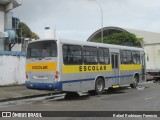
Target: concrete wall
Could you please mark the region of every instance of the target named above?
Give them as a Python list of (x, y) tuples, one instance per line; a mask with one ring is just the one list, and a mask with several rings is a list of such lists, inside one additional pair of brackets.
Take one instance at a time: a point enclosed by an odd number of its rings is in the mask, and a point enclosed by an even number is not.
[[(0, 5), (0, 32), (4, 32), (4, 10), (3, 6)], [(2, 39), (0, 35), (0, 50), (4, 50), (4, 40), (3, 37)]]
[(15, 84), (15, 85), (19, 84), (23, 84), (25, 81), (25, 57), (23, 56), (13, 56), (1, 55), (0, 58), (0, 86), (7, 85), (11, 85)]
[(12, 49), (12, 51), (22, 51), (22, 44), (15, 44)]
[(0, 31), (3, 32), (4, 30), (4, 10), (3, 6), (0, 5)]
[(4, 16), (5, 21), (4, 22), (4, 28), (7, 29), (12, 29), (12, 22), (13, 12), (7, 12)]
[(4, 50), (4, 39), (2, 38), (0, 38), (0, 50)]

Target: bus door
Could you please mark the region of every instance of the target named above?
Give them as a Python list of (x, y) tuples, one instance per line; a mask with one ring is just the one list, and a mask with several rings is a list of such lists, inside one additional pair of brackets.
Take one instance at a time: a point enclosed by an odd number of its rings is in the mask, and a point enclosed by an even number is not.
[(119, 85), (119, 54), (117, 53), (113, 53), (111, 54), (112, 68), (112, 72), (113, 82), (114, 80), (113, 84), (115, 85)]

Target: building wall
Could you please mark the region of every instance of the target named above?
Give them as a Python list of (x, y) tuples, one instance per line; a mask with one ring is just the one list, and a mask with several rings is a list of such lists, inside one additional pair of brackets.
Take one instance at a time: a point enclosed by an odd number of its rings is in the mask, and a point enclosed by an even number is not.
[(0, 31), (3, 32), (4, 30), (4, 10), (3, 6), (0, 5)]
[(12, 29), (12, 22), (13, 12), (7, 12), (4, 16), (5, 21), (4, 22), (4, 28), (7, 29)]
[(26, 60), (24, 56), (14, 56), (0, 55), (0, 86), (8, 85), (12, 85), (23, 84), (25, 81), (25, 60)]
[(0, 50), (4, 50), (4, 39), (2, 38), (0, 38)]
[(12, 51), (22, 51), (22, 44), (15, 44), (12, 49)]
[[(0, 5), (0, 32), (4, 32), (4, 10), (3, 6)], [(2, 36), (0, 36), (0, 50), (4, 50), (4, 38), (3, 40)]]
[(143, 39), (145, 44), (154, 43), (160, 43), (160, 33), (145, 31), (130, 29), (124, 29), (136, 35), (137, 35), (137, 37), (145, 38)]

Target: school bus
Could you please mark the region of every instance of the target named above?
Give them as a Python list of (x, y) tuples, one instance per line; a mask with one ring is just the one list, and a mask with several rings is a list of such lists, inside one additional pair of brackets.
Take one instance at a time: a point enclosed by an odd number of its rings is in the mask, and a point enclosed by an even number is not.
[(138, 83), (145, 81), (145, 60), (144, 58), (145, 54), (143, 49), (141, 48), (117, 45), (88, 42), (76, 41), (61, 39), (57, 40), (47, 39), (41, 39), (43, 40), (38, 40), (30, 42), (27, 47), (26, 68), (26, 79), (25, 84), (27, 88), (32, 89), (58, 90), (68, 92), (91, 92), (97, 94), (101, 94), (105, 89), (112, 88), (117, 88), (123, 86), (130, 86), (133, 88), (137, 87)]

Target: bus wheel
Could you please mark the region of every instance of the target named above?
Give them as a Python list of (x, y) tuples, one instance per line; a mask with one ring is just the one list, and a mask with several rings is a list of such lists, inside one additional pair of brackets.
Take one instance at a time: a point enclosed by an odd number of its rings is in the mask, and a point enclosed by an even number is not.
[(132, 88), (136, 88), (138, 86), (139, 80), (138, 76), (135, 76), (133, 82), (133, 84), (130, 84), (131, 89)]
[(104, 85), (104, 80), (103, 79), (99, 77), (96, 81), (95, 84), (95, 93), (98, 95), (102, 94), (104, 89), (105, 83)]

